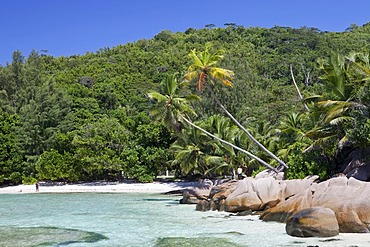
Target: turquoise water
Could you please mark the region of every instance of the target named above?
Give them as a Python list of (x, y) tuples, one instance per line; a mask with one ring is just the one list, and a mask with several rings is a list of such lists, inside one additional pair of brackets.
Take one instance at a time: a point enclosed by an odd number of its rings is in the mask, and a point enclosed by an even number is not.
[(333, 238), (312, 238), (306, 239), (290, 237), (285, 232), (285, 224), (260, 222), (256, 216), (232, 216), (224, 212), (197, 212), (194, 205), (182, 205), (178, 203), (179, 197), (163, 195), (135, 194), (70, 193), (72, 194), (30, 194), (0, 195), (0, 247), (9, 246), (13, 247), (22, 246), (66, 246), (70, 247), (121, 246), (155, 246), (159, 247), (170, 246), (308, 246), (370, 246), (370, 234), (342, 234)]

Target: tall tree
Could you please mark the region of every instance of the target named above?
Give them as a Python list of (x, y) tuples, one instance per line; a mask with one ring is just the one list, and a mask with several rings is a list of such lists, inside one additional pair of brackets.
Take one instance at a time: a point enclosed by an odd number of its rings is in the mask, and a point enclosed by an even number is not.
[[(193, 95), (186, 97), (179, 97), (177, 94), (177, 80), (172, 76), (168, 76), (162, 83), (163, 88), (167, 94), (162, 94), (158, 92), (153, 91), (148, 93), (148, 97), (156, 100), (159, 104), (155, 108), (155, 113), (157, 113), (158, 109), (162, 109), (162, 112), (168, 112), (161, 116), (165, 117), (169, 115), (174, 117), (169, 119), (174, 119), (179, 122), (177, 123), (184, 122), (188, 124), (222, 143), (230, 146), (239, 151), (240, 151), (257, 160), (262, 164), (271, 169), (277, 172), (277, 170), (261, 159), (249, 152), (237, 146), (214, 135), (200, 127), (191, 122), (187, 117), (186, 113), (187, 112), (194, 113), (194, 112), (190, 106), (189, 101), (191, 99), (200, 98), (195, 95)], [(185, 113), (180, 110), (185, 109), (186, 111)], [(171, 121), (168, 123), (172, 125)]]
[[(185, 74), (184, 78), (189, 81), (196, 79), (197, 81), (197, 89), (198, 91), (202, 90), (205, 86), (209, 84), (213, 84), (218, 81), (221, 81), (224, 85), (229, 86), (233, 85), (231, 81), (234, 77), (233, 71), (218, 67), (216, 67), (221, 60), (224, 56), (224, 51), (220, 49), (211, 54), (210, 49), (211, 47), (209, 43), (205, 46), (205, 51), (197, 52), (195, 48), (188, 54), (192, 62), (188, 69), (188, 72)], [(242, 126), (228, 110), (224, 107), (216, 96), (212, 89), (210, 85), (208, 87), (210, 90), (213, 97), (216, 102), (229, 117), (233, 120), (235, 124), (245, 132), (252, 141), (256, 144), (264, 151), (281, 165), (281, 169), (289, 167), (281, 160), (260, 143), (249, 131)]]
[[(317, 124), (310, 130), (305, 135), (314, 140), (313, 145), (321, 146), (326, 143), (339, 139), (339, 143), (343, 143), (348, 139), (348, 135), (345, 125), (351, 125), (356, 121), (352, 113), (355, 110), (365, 113), (366, 106), (362, 104), (356, 98), (356, 90), (362, 86), (363, 80), (366, 80), (366, 63), (364, 64), (357, 62), (355, 56), (346, 57), (342, 55), (333, 53), (328, 59), (319, 59), (318, 63), (322, 73), (321, 79), (323, 80), (327, 89), (326, 94), (322, 95), (317, 95), (311, 98), (318, 98), (320, 99), (311, 110), (310, 114), (311, 118), (316, 119)], [(358, 71), (362, 71), (365, 75), (358, 76)]]
[(11, 115), (5, 112), (0, 109), (0, 185), (4, 183), (6, 184), (11, 183), (16, 184), (22, 182), (22, 160), (21, 151), (17, 145), (16, 138), (15, 129), (15, 125), (18, 123), (19, 119), (17, 115)]
[(157, 100), (158, 104), (151, 110), (151, 115), (156, 119), (162, 121), (162, 123), (170, 129), (179, 132), (181, 129), (182, 116), (196, 115), (190, 104), (191, 101), (200, 100), (199, 96), (192, 94), (185, 97), (178, 96), (179, 87), (179, 83), (176, 77), (176, 74), (169, 74), (165, 78), (161, 83), (161, 90), (164, 94), (154, 91), (152, 91), (147, 94), (149, 98)]

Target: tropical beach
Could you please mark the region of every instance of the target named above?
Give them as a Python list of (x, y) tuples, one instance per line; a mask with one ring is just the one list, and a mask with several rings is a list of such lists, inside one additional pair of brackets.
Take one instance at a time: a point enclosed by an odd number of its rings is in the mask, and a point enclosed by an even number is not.
[(293, 5), (282, 1), (231, 1), (213, 0), (200, 5), (195, 1), (113, 1), (90, 0), (88, 4), (78, 1), (54, 1), (48, 4), (41, 0), (28, 1), (6, 1), (2, 2), (3, 36), (0, 54), (0, 247), (62, 246), (79, 247), (153, 246), (157, 247), (180, 246), (306, 246), (370, 246), (370, 64), (370, 24), (367, 11), (370, 7), (370, 0), (342, 5), (313, 0), (309, 4), (297, 2)]
[(35, 185), (21, 185), (11, 186), (0, 188), (0, 194), (17, 194), (40, 193), (138, 193), (157, 194), (175, 192), (181, 193), (181, 190), (185, 189), (190, 188), (197, 185), (197, 182), (187, 182), (183, 181), (175, 182), (158, 182), (146, 183), (124, 182), (89, 182), (74, 184), (50, 183), (40, 182), (38, 192)]

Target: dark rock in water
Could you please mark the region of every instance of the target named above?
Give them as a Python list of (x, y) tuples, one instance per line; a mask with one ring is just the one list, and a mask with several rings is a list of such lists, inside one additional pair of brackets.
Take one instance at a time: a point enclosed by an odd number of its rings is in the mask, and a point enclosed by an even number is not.
[(304, 209), (294, 214), (288, 218), (286, 226), (286, 230), (287, 234), (297, 237), (331, 237), (335, 236), (339, 234), (339, 228), (337, 220), (335, 214), (331, 209), (320, 207), (314, 207), (312, 208)]
[(39, 246), (57, 246), (66, 245), (74, 243), (92, 243), (108, 239), (107, 237), (101, 234), (92, 232), (88, 232), (74, 229), (68, 229), (53, 227), (0, 227), (0, 246), (20, 246), (24, 247)]
[(183, 191), (182, 189), (178, 190), (174, 190), (163, 193), (161, 194), (166, 195), (182, 195)]
[(223, 204), (227, 196), (232, 192), (236, 185), (236, 181), (234, 180), (228, 181), (230, 180), (217, 180), (213, 182), (209, 180), (205, 180), (204, 182), (192, 188), (186, 189), (183, 192), (183, 197), (180, 201), (181, 204), (196, 204), (202, 201), (202, 200), (206, 200), (210, 201), (210, 206), (208, 210), (212, 209), (213, 210), (218, 210), (223, 211)]
[[(329, 239), (319, 240), (319, 242), (337, 242), (342, 240), (338, 238), (333, 238)], [(350, 246), (353, 247), (355, 246)]]
[(226, 234), (230, 235), (241, 236), (246, 234), (240, 232), (234, 231), (230, 231), (232, 232), (226, 232)]
[(174, 237), (170, 237), (168, 238), (162, 238), (158, 239), (155, 245), (155, 247), (163, 247), (184, 246), (203, 246), (222, 247), (241, 247), (242, 245), (237, 244), (223, 238), (213, 238), (209, 237), (195, 238)]
[(212, 185), (208, 183), (202, 183), (192, 188), (183, 190), (183, 197), (180, 201), (181, 204), (196, 204), (200, 201), (198, 200), (207, 199), (209, 196), (210, 192), (212, 188)]
[(197, 203), (196, 207), (196, 211), (209, 211), (211, 206), (209, 201), (205, 200), (201, 200)]
[(235, 215), (238, 216), (246, 216), (254, 214), (253, 213), (253, 211), (251, 210), (246, 210), (244, 211), (239, 212)]

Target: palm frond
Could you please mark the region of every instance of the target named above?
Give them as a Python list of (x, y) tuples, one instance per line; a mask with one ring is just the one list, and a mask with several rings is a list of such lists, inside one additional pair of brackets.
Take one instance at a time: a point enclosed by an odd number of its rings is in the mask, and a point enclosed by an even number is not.
[(354, 120), (354, 118), (349, 116), (341, 116), (343, 117), (338, 117), (333, 119), (329, 122), (330, 124), (331, 125), (336, 126), (341, 124), (345, 122), (349, 122)]
[(147, 93), (147, 96), (151, 99), (156, 99), (158, 102), (162, 103), (161, 102), (167, 101), (167, 97), (166, 96), (154, 91)]
[(221, 163), (221, 164), (214, 166), (205, 171), (205, 175), (206, 175), (212, 172), (216, 172), (222, 168), (229, 167), (230, 165), (226, 163)]
[(187, 100), (190, 102), (193, 101), (201, 101), (201, 97), (200, 99), (199, 95), (195, 94), (188, 94), (190, 95), (186, 95), (185, 98)]
[(202, 60), (198, 57), (196, 49), (195, 49), (191, 50), (191, 51), (188, 56), (190, 57), (193, 62), (193, 63), (192, 67), (193, 66), (199, 67), (198, 68), (203, 66), (203, 64)]
[(324, 96), (321, 95), (312, 95), (304, 98), (304, 102), (308, 102), (320, 99)]
[(187, 81), (191, 81), (197, 78), (198, 78), (199, 72), (196, 70), (194, 70), (189, 67), (188, 72), (184, 75), (183, 79)]

